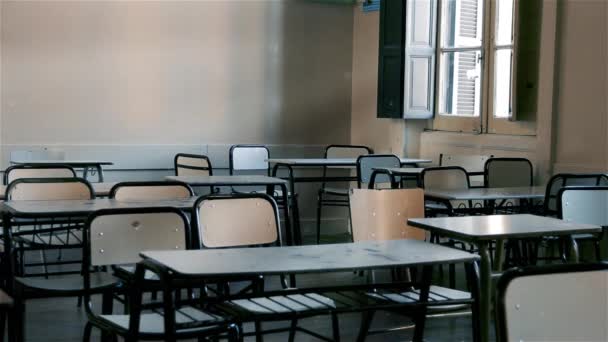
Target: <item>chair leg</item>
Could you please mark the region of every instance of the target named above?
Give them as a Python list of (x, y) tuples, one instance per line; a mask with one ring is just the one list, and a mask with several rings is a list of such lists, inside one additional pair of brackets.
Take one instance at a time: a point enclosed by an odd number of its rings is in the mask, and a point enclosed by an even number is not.
[(263, 342), (262, 327), (262, 325), (260, 321), (256, 321), (254, 322), (255, 330), (255, 336), (256, 342)]
[(338, 342), (340, 341), (340, 336), (339, 321), (337, 313), (333, 312), (332, 312), (331, 316), (332, 320), (332, 329), (333, 341)]
[(297, 196), (294, 193), (292, 200), (292, 207), (293, 219), (294, 225), (293, 223), (294, 233), (294, 241), (296, 245), (300, 245), (302, 244), (302, 240), (299, 209)]
[(375, 313), (374, 311), (364, 311), (362, 313), (360, 330), (357, 338), (357, 342), (361, 342), (365, 341)]
[(230, 342), (239, 342), (241, 337), (241, 333), (239, 328), (238, 325), (233, 325), (229, 327), (227, 333), (227, 341)]
[(2, 310), (0, 313), (0, 342), (4, 342), (4, 338), (6, 327), (7, 315), (6, 311)]
[(83, 338), (83, 342), (90, 342), (91, 335), (92, 329), (92, 324), (89, 322), (88, 321), (85, 325), (84, 329)]
[(294, 319), (292, 320), (291, 320), (289, 333), (288, 342), (294, 342), (296, 333), (297, 326), (298, 324), (298, 320)]
[(8, 315), (8, 327), (9, 339), (13, 341), (25, 341), (25, 326), (24, 328), (25, 320), (25, 303), (19, 298), (23, 297), (17, 297), (20, 299), (15, 299), (15, 303), (14, 310), (11, 315)]
[(320, 244), (321, 226), (322, 205), (323, 198), (322, 194), (318, 194), (317, 208), (317, 212), (316, 229), (316, 241), (317, 245)]

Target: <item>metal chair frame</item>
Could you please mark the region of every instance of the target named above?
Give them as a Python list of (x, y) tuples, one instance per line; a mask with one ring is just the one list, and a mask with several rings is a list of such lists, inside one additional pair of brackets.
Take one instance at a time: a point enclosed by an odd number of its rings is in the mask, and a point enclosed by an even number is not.
[[(160, 282), (154, 282), (154, 286), (150, 287), (150, 283), (145, 277), (141, 268), (137, 267), (132, 285), (126, 291), (129, 295), (129, 306), (130, 310), (128, 330), (122, 327), (105, 320), (93, 311), (91, 284), (92, 252), (91, 243), (91, 232), (90, 228), (95, 219), (105, 216), (116, 215), (169, 213), (177, 215), (183, 222), (184, 239), (186, 246), (190, 246), (190, 227), (188, 219), (181, 210), (170, 207), (153, 207), (149, 208), (136, 208), (106, 209), (97, 211), (89, 216), (86, 223), (85, 248), (83, 255), (83, 271), (85, 306), (88, 321), (85, 327), (84, 340), (89, 341), (92, 328), (94, 327), (111, 336), (122, 336), (126, 341), (155, 340), (174, 341), (178, 338), (199, 338), (227, 334), (229, 341), (239, 341), (238, 327), (227, 321), (223, 317), (215, 316), (216, 320), (207, 324), (201, 324), (201, 329), (187, 329), (183, 331), (177, 331), (178, 325), (176, 321), (176, 306), (181, 302), (177, 296), (178, 289), (174, 287), (160, 286), (163, 293), (163, 299), (162, 312), (164, 328), (162, 333), (156, 333), (140, 332), (140, 321), (143, 309), (142, 297), (144, 292), (158, 290), (160, 284), (164, 284), (164, 275), (160, 275)], [(111, 303), (103, 302), (102, 307), (103, 314), (111, 314)], [(153, 311), (161, 314), (157, 309)], [(116, 293), (112, 291), (108, 294)]]
[(144, 181), (142, 182), (121, 182), (114, 185), (111, 189), (109, 193), (109, 198), (114, 199), (118, 190), (124, 187), (155, 187), (174, 186), (178, 186), (182, 187), (187, 190), (190, 196), (194, 196), (194, 192), (192, 188), (187, 184), (182, 182), (176, 181)]
[(486, 161), (484, 168), (484, 187), (490, 187), (489, 181), (488, 181), (491, 164), (495, 162), (517, 162), (526, 163), (529, 167), (529, 184), (526, 186), (533, 186), (533, 176), (534, 176), (532, 163), (526, 158), (501, 158), (491, 158)]
[[(572, 181), (588, 179), (596, 184), (575, 184), (572, 186), (601, 186), (603, 181), (605, 186), (608, 186), (608, 175), (599, 173), (586, 174), (578, 173), (560, 173), (552, 176), (547, 184), (545, 194), (543, 205), (543, 214), (546, 216), (551, 216), (558, 215), (559, 211), (558, 198), (559, 189), (554, 193), (552, 192), (553, 188), (557, 182), (561, 182), (561, 188), (569, 186), (568, 182)], [(555, 201), (555, 208), (550, 208), (551, 200)]]
[[(276, 194), (273, 196), (281, 209), (284, 206), (290, 206), (291, 214), (291, 218), (293, 222), (294, 232), (300, 232), (300, 220), (298, 200), (298, 195), (295, 191), (295, 188), (290, 188), (284, 197), (286, 198), (288, 203), (284, 203), (283, 197)], [(234, 150), (241, 148), (259, 148), (267, 150), (266, 151), (267, 160), (271, 155), (267, 146), (258, 144), (238, 144), (230, 147), (229, 154), (229, 174), (234, 176), (236, 170), (234, 168)], [(265, 170), (265, 176), (271, 176), (271, 171), (270, 164), (266, 159), (265, 164), (266, 164), (265, 169), (249, 169), (252, 171), (261, 171)], [(302, 237), (295, 233), (294, 240), (296, 244), (300, 244)]]
[[(15, 249), (19, 256), (19, 267), (18, 274), (22, 276), (35, 276), (64, 275), (78, 273), (81, 271), (61, 271), (49, 272), (47, 266), (80, 264), (82, 260), (62, 260), (62, 250), (82, 248), (82, 240), (75, 235), (74, 231), (81, 231), (84, 223), (84, 218), (80, 217), (69, 217), (61, 219), (51, 219), (37, 218), (28, 220), (12, 221), (12, 226), (18, 228), (18, 231), (12, 231), (13, 238), (18, 245)], [(7, 187), (5, 197), (7, 200), (11, 200), (11, 193), (21, 184), (69, 183), (77, 183), (85, 185), (89, 192), (89, 200), (94, 198), (94, 191), (90, 183), (84, 179), (75, 177), (73, 178), (23, 178), (15, 180)], [(42, 260), (41, 262), (25, 263), (25, 251), (40, 251)], [(59, 250), (59, 256), (57, 261), (47, 261), (45, 252), (49, 250)], [(26, 274), (25, 267), (43, 267), (44, 273), (38, 273)], [(66, 237), (65, 241), (57, 237), (58, 233), (65, 233)], [(48, 241), (45, 241), (42, 236), (48, 237)], [(54, 239), (60, 244), (53, 244)], [(70, 237), (73, 237), (75, 241), (70, 241)], [(32, 227), (29, 229), (22, 229), (25, 227)]]
[[(54, 169), (61, 170), (66, 170), (72, 173), (72, 177), (77, 177), (75, 170), (71, 166), (67, 165), (57, 165), (51, 164), (47, 165), (43, 164), (31, 164), (33, 165), (25, 164), (21, 164), (17, 165), (13, 165), (8, 167), (5, 171), (3, 177), (3, 184), (7, 186), (10, 182), (8, 181), (11, 172), (18, 170), (50, 170)], [(22, 178), (67, 178), (65, 177), (54, 177), (52, 176), (48, 177), (45, 176), (41, 177), (19, 177)]]
[[(557, 196), (558, 214), (558, 219), (567, 219), (564, 215), (563, 209), (565, 204), (563, 198), (565, 194), (570, 191), (601, 191), (608, 192), (608, 186), (573, 186), (571, 187), (562, 187), (559, 191)], [(598, 262), (601, 261), (601, 242), (604, 236), (605, 230), (603, 230), (600, 234), (591, 237), (585, 240), (591, 240), (594, 245), (596, 261)], [(607, 222), (597, 223), (593, 223), (601, 225), (605, 229), (608, 225), (608, 220)], [(561, 257), (566, 260), (565, 256)], [(582, 240), (584, 239), (576, 239), (578, 240)], [(580, 222), (583, 223), (588, 223), (586, 222)], [(605, 208), (606, 211), (608, 208)]]
[[(502, 274), (497, 283), (496, 304), (496, 309), (497, 341), (502, 342), (506, 342), (511, 340), (509, 335), (507, 317), (507, 310), (508, 304), (506, 301), (506, 297), (510, 284), (515, 280), (522, 277), (541, 276), (545, 275), (586, 272), (603, 271), (608, 271), (608, 264), (601, 263), (587, 264), (561, 264), (525, 267), (521, 268), (513, 268), (508, 270)], [(560, 298), (555, 299), (559, 301)]]
[[(206, 171), (210, 177), (213, 175), (213, 168), (210, 160), (207, 156), (203, 155), (192, 154), (184, 153), (177, 153), (174, 158), (174, 167), (176, 176), (180, 176), (179, 172), (179, 168), (182, 168), (195, 170)], [(200, 159), (205, 160), (209, 167), (203, 167), (184, 164), (179, 164), (179, 158), (181, 157), (187, 158)]]
[(274, 220), (277, 230), (277, 240), (272, 243), (255, 245), (259, 247), (268, 246), (282, 246), (282, 237), (279, 216), (279, 207), (274, 197), (260, 193), (233, 193), (231, 194), (218, 194), (202, 196), (198, 198), (194, 204), (193, 210), (192, 231), (192, 237), (193, 245), (197, 248), (232, 248), (235, 246), (217, 247), (213, 247), (205, 246), (201, 236), (201, 220), (199, 208), (202, 203), (208, 201), (222, 201), (234, 199), (257, 199), (268, 202), (272, 206), (274, 214)]
[[(485, 161), (495, 157), (492, 155), (461, 155), (468, 157), (479, 157), (481, 161), (485, 159), (484, 163), (480, 166), (479, 170), (471, 170), (473, 171), (468, 170), (468, 165), (464, 165), (452, 164), (444, 165), (445, 163), (444, 161), (446, 157), (458, 156), (456, 155), (449, 155), (441, 153), (439, 160), (439, 166), (458, 166), (462, 167), (466, 170), (469, 177), (469, 183), (471, 183), (471, 177), (478, 176), (485, 176)], [(471, 186), (473, 188), (477, 186)]]
[[(463, 209), (472, 209), (473, 205), (472, 201), (468, 201), (468, 208), (454, 208), (453, 204), (449, 200), (445, 200), (428, 196), (425, 196), (425, 198), (434, 202), (440, 203), (446, 206), (446, 210), (434, 209), (427, 208), (426, 211), (429, 216), (433, 216), (439, 214), (447, 214), (445, 215), (453, 216), (457, 214), (461, 211), (467, 212), (470, 210), (460, 210)], [(457, 170), (463, 173), (464, 177), (466, 180), (466, 190), (471, 188), (469, 176), (467, 172), (463, 167), (457, 166), (441, 166), (439, 167), (434, 167), (424, 168), (421, 173), (420, 178), (420, 186), (424, 189), (426, 189), (425, 180), (425, 175), (429, 173), (440, 171), (450, 171)]]
[[(317, 244), (320, 244), (320, 230), (322, 211), (322, 206), (349, 207), (348, 194), (349, 193), (343, 194), (328, 192), (326, 188), (326, 182), (328, 166), (323, 166), (322, 181), (320, 188), (317, 195), (317, 218), (316, 222), (317, 232)], [(324, 158), (328, 158), (328, 153), (333, 149), (356, 149), (365, 150), (369, 156), (369, 154), (373, 154), (373, 150), (367, 146), (359, 145), (334, 144), (326, 146), (324, 154)], [(327, 196), (331, 198), (325, 198), (324, 196)]]

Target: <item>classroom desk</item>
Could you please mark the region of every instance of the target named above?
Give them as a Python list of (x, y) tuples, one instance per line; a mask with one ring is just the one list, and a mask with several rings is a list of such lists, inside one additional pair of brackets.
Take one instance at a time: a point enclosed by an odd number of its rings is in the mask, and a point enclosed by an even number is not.
[(288, 245), (297, 244), (301, 244), (301, 234), (299, 225), (293, 223), (293, 232), (292, 228), (289, 202), (287, 185), (287, 181), (279, 178), (257, 175), (234, 175), (230, 176), (166, 176), (167, 180), (177, 181), (185, 183), (191, 186), (209, 186), (213, 187), (226, 186), (267, 186), (267, 192), (271, 192), (274, 186), (278, 186), (281, 190), (280, 194), (281, 200), (285, 203), (284, 214), (286, 237), (286, 242)]
[[(13, 240), (13, 226), (18, 225), (14, 223), (14, 219), (52, 219), (57, 221), (64, 219), (71, 221), (71, 218), (79, 218), (80, 221), (92, 212), (103, 209), (126, 208), (157, 207), (175, 207), (184, 210), (192, 210), (196, 197), (192, 197), (187, 199), (144, 201), (118, 201), (113, 199), (103, 198), (99, 198), (87, 200), (59, 200), (37, 201), (6, 201), (1, 203), (0, 208), (2, 212), (3, 236), (4, 248), (5, 254), (9, 256), (10, 261), (8, 262), (9, 274), (15, 274), (15, 259), (12, 246)], [(46, 228), (35, 230), (39, 233), (48, 232), (58, 228)], [(28, 230), (19, 232), (25, 234), (32, 232), (32, 230)]]
[(486, 201), (512, 199), (544, 199), (546, 187), (542, 186), (534, 186), (532, 187), (518, 187), (496, 188), (472, 188), (464, 190), (453, 190), (431, 189), (425, 190), (425, 196), (429, 199), (448, 201), (455, 200), (481, 200)]
[[(94, 191), (95, 196), (98, 197), (105, 197), (109, 196), (110, 191), (113, 186), (117, 184), (117, 182), (106, 182), (102, 183), (91, 183), (91, 185)], [(5, 200), (6, 188), (8, 187), (5, 185), (0, 185), (0, 200)]]
[[(402, 267), (424, 266), (420, 302), (427, 302), (432, 266), (441, 264), (464, 263), (473, 270), (478, 256), (465, 252), (416, 240), (394, 240), (337, 244), (258, 248), (242, 248), (174, 251), (145, 251), (140, 254), (144, 260), (141, 267), (147, 264), (162, 274), (170, 271), (172, 279), (217, 279), (239, 277), (330, 272), (338, 272), (358, 270), (387, 269)], [(425, 307), (420, 314), (422, 318), (416, 326), (414, 340), (421, 340), (424, 327)], [(474, 275), (470, 280), (474, 290), (477, 279)], [(473, 310), (473, 325), (475, 328), (476, 310)], [(472, 298), (477, 299), (477, 292), (472, 290)], [(367, 292), (374, 289), (374, 284), (370, 284)], [(411, 302), (402, 304), (411, 306)], [(471, 270), (470, 275), (477, 273)]]
[[(373, 172), (370, 179), (374, 180), (379, 174), (386, 174), (390, 179), (391, 184), (391, 188), (399, 188), (399, 182), (397, 181), (397, 177), (403, 177), (415, 179), (419, 187), (422, 183), (421, 175), (424, 168), (415, 167), (405, 168), (397, 168), (379, 167), (377, 168), (373, 168)], [(484, 175), (484, 172), (466, 172), (470, 179), (471, 176), (480, 176)], [(473, 182), (472, 180), (471, 185), (476, 188), (483, 187), (483, 182)], [(370, 180), (370, 187), (373, 183)]]
[[(487, 205), (488, 213), (494, 212), (491, 209), (496, 209), (501, 207), (506, 200), (541, 200), (545, 198), (545, 186), (533, 186), (531, 187), (516, 187), (494, 188), (474, 188), (458, 190), (438, 189), (425, 189), (425, 199), (437, 202), (442, 203), (451, 211), (452, 205), (451, 201), (484, 201)], [(496, 206), (496, 201), (501, 201), (500, 205)]]
[(504, 244), (506, 239), (533, 238), (538, 238), (554, 236), (568, 238), (571, 248), (571, 261), (578, 262), (578, 246), (572, 234), (600, 233), (603, 229), (598, 226), (574, 223), (548, 217), (525, 214), (517, 215), (497, 215), (408, 219), (408, 225), (427, 230), (438, 235), (455, 239), (473, 244), (477, 246), (481, 258), (480, 269), (481, 337), (484, 342), (489, 340), (489, 334), (491, 314), (492, 277), (491, 260), (489, 249), (491, 241), (496, 241), (496, 248), (495, 265), (496, 271), (501, 272), (504, 259)]
[(75, 168), (83, 168), (83, 178), (87, 180), (89, 169), (95, 170), (93, 172), (97, 172), (98, 180), (100, 183), (104, 182), (104, 179), (102, 166), (107, 165), (113, 165), (113, 162), (108, 161), (94, 160), (11, 160), (10, 163), (17, 165), (29, 164), (32, 165), (66, 165)]
[(391, 186), (394, 189), (399, 188), (399, 181), (397, 181), (397, 177), (404, 177), (408, 178), (415, 179), (417, 184), (421, 184), (420, 176), (424, 168), (415, 167), (407, 168), (395, 168), (381, 167), (372, 168), (373, 171), (370, 177), (369, 188), (373, 188), (376, 179), (379, 175), (384, 174), (388, 176), (390, 180)]
[[(287, 179), (289, 182), (289, 191), (295, 195), (295, 183), (306, 182), (348, 182), (356, 180), (356, 177), (332, 177), (328, 176), (304, 177), (296, 177), (294, 174), (294, 168), (299, 167), (321, 167), (344, 168), (354, 168), (357, 164), (357, 158), (271, 158), (267, 160), (269, 164), (273, 164), (271, 175), (276, 178), (280, 168), (285, 168), (288, 173)], [(400, 158), (401, 165), (416, 165), (419, 163), (430, 163), (432, 160), (405, 158)], [(300, 231), (299, 216), (294, 214), (294, 230)], [(298, 205), (297, 200), (293, 200), (294, 213), (298, 213)]]

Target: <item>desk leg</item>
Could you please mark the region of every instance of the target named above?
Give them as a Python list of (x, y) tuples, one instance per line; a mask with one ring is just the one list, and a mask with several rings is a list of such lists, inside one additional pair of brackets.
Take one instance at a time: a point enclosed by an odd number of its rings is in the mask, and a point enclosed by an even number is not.
[(570, 252), (568, 258), (571, 263), (578, 263), (579, 261), (579, 254), (578, 245), (575, 238), (571, 235), (569, 238), (570, 248)]
[(85, 181), (88, 177), (88, 168), (89, 170), (88, 166), (85, 166), (83, 169), (83, 179), (85, 179)]
[[(290, 206), (287, 186), (283, 184), (280, 186), (283, 194), (282, 199), (284, 203), (284, 216), (286, 236), (286, 241), (289, 246), (293, 245), (293, 237), (291, 223), (290, 210)], [(296, 280), (294, 274), (289, 274), (289, 283), (290, 287), (296, 287)], [(284, 288), (287, 285), (283, 276), (281, 276)]]
[(505, 240), (503, 239), (499, 239), (501, 240), (497, 240), (496, 245), (495, 257), (494, 262), (495, 260), (494, 269), (498, 272), (502, 272), (503, 267), (505, 259)]
[(102, 169), (101, 165), (97, 165), (96, 167), (98, 176), (98, 181), (101, 183), (105, 182), (104, 181), (103, 169)]
[(481, 258), (480, 267), (480, 340), (483, 342), (489, 341), (490, 326), (492, 315), (491, 294), (492, 296), (492, 271), (489, 247), (489, 242), (483, 241), (478, 243), (479, 254)]
[[(426, 320), (427, 310), (428, 305), (423, 305), (418, 308), (416, 315), (414, 317), (415, 327), (412, 341), (423, 341), (423, 338)], [(419, 301), (427, 303), (429, 300), (430, 285), (432, 280), (432, 266), (424, 266), (422, 272), (422, 277), (420, 286), (420, 290)]]

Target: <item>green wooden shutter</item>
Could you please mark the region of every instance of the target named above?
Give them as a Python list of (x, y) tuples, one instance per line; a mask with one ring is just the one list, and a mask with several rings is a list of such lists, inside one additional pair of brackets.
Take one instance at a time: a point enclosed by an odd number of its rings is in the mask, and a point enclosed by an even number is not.
[(404, 63), (405, 42), (404, 35), (405, 27), (404, 23), (405, 19), (405, 0), (381, 0), (380, 9), (380, 29), (378, 79), (377, 117), (382, 118), (402, 118), (403, 114), (403, 80), (404, 74), (403, 69)]
[(514, 32), (514, 56), (513, 65), (514, 71), (513, 75), (512, 92), (514, 95), (512, 99), (513, 109), (512, 121), (531, 121), (535, 120), (536, 116), (538, 97), (539, 68), (540, 58), (540, 45), (542, 18), (542, 0), (518, 0), (516, 4)]

